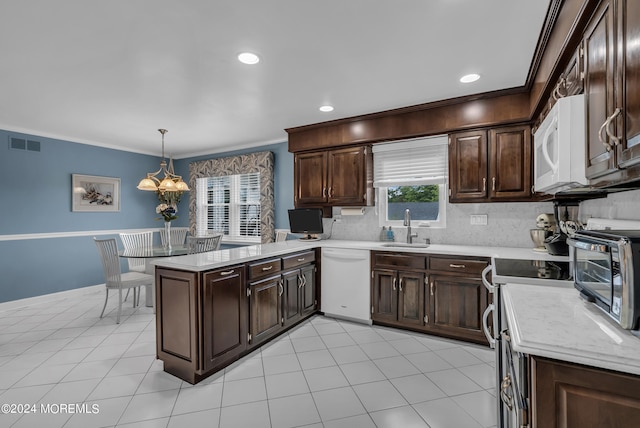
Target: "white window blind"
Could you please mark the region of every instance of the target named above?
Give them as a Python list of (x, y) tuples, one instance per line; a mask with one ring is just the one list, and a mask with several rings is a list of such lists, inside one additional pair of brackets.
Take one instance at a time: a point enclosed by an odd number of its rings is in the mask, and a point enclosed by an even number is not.
[(373, 145), (374, 161), (374, 187), (386, 187), (402, 185), (444, 184), (447, 180), (448, 168), (447, 154), (448, 150), (448, 140), (447, 135), (439, 136), (406, 140), (391, 143), (377, 144)]
[(200, 178), (196, 179), (197, 204), (196, 227), (198, 234), (203, 234), (209, 231), (223, 232), (225, 240), (232, 241), (253, 241), (260, 242), (261, 230), (260, 179), (260, 173), (251, 173), (226, 176)]

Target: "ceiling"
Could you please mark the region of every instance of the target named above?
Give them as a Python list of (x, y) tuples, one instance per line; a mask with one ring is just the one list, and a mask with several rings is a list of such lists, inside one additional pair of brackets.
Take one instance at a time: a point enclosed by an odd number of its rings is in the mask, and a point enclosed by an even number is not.
[[(156, 155), (161, 155), (159, 127), (170, 130), (165, 137), (166, 153), (177, 158), (286, 141), (288, 128), (494, 90), (524, 85), (548, 6), (549, 0), (242, 0), (117, 0), (100, 2), (81, 0), (23, 0), (2, 3), (0, 90), (0, 129)], [(256, 52), (262, 61), (251, 67), (235, 59), (242, 51)], [(460, 76), (478, 72), (482, 79), (470, 84), (459, 83)], [(323, 104), (332, 104), (336, 110), (325, 114), (317, 109)]]

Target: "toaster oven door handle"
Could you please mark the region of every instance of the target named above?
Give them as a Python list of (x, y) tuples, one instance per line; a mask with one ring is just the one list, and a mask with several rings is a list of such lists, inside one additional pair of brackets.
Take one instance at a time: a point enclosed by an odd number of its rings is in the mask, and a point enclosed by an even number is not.
[(609, 253), (609, 247), (606, 245), (597, 243), (581, 241), (572, 238), (568, 238), (565, 242), (572, 247), (588, 251), (603, 253)]

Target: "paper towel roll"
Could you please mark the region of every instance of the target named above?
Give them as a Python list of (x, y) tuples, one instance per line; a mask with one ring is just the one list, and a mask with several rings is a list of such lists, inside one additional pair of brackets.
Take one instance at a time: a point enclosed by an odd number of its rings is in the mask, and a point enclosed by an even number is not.
[(365, 211), (365, 207), (359, 207), (355, 208), (341, 208), (341, 215), (345, 216), (362, 215), (363, 215)]

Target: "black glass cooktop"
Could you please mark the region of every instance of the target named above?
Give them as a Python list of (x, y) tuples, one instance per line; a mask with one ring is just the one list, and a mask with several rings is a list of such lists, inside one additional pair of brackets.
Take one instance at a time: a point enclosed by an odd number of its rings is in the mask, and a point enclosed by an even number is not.
[(496, 275), (512, 277), (531, 278), (565, 280), (572, 280), (572, 273), (570, 270), (570, 263), (561, 261), (528, 260), (495, 258), (494, 261), (494, 270)]

